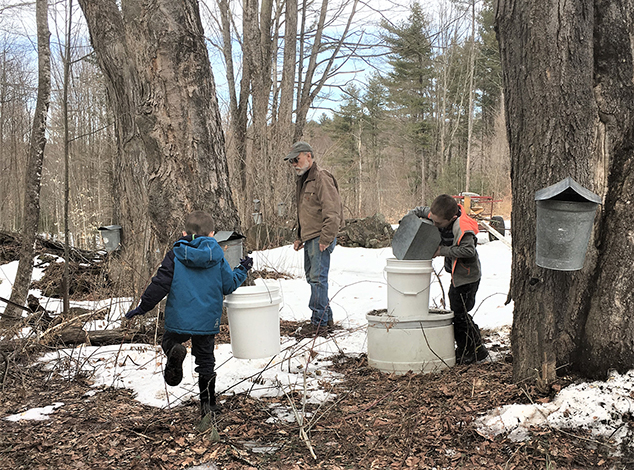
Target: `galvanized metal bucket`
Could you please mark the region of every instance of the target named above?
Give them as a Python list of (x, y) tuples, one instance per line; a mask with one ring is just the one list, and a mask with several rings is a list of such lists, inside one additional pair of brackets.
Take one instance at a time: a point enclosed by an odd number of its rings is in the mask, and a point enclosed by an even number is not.
[(572, 271), (582, 269), (585, 259), (588, 243), (591, 237), (596, 210), (601, 201), (600, 197), (580, 185), (569, 177), (560, 182), (536, 192), (535, 196), (537, 208), (536, 235), (536, 264), (544, 268), (563, 271)]
[(410, 213), (403, 217), (392, 239), (392, 248), (394, 256), (399, 260), (428, 260), (432, 258), (441, 241), (440, 235), (438, 230), (430, 220), (420, 218), (412, 213)]

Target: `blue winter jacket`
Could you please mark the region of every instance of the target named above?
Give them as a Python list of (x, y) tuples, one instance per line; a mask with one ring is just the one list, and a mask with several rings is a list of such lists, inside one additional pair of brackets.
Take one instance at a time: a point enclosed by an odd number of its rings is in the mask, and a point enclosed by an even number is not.
[(222, 249), (213, 237), (186, 236), (177, 241), (165, 257), (155, 276), (141, 298), (140, 308), (145, 312), (151, 311), (167, 294), (167, 302), (165, 310), (165, 330), (177, 333), (196, 335), (218, 334), (223, 303), (223, 296), (231, 293), (243, 283), (247, 275), (246, 269), (239, 264), (233, 271), (226, 260)]

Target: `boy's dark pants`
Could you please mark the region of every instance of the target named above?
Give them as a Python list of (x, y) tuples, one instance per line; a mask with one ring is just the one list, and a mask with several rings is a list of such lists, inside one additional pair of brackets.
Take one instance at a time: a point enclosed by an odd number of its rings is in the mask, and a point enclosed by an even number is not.
[(199, 375), (199, 384), (201, 407), (201, 413), (203, 417), (210, 411), (217, 411), (215, 399), (215, 382), (216, 374), (214, 373), (215, 359), (214, 353), (215, 335), (197, 335), (181, 334), (168, 331), (165, 331), (162, 339), (162, 349), (167, 356), (175, 344), (181, 344), (191, 338), (192, 346), (192, 354), (195, 358), (195, 362), (197, 366), (195, 370)]
[(448, 293), (451, 309), (454, 314), (454, 335), (457, 347), (456, 353), (457, 359), (464, 355), (475, 354), (476, 349), (482, 342), (480, 332), (478, 327), (468, 313), (475, 305), (475, 299), (480, 281), (456, 287), (451, 285)]

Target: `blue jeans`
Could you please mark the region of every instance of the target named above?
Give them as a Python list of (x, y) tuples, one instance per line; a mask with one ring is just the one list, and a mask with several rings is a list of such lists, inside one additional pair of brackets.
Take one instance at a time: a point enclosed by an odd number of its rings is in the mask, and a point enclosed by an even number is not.
[(336, 238), (322, 253), (319, 249), (319, 237), (304, 242), (304, 263), (306, 279), (311, 288), (311, 294), (309, 302), (309, 307), (312, 312), (311, 323), (314, 325), (326, 326), (328, 321), (333, 319), (332, 311), (329, 305), (328, 288), (328, 275), (330, 263), (330, 256), (336, 245)]

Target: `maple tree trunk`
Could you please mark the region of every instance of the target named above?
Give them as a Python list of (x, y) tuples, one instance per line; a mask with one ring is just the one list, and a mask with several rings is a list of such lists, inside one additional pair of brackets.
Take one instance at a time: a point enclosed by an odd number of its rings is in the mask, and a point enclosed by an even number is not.
[[(502, 60), (508, 137), (511, 155), (513, 253), (511, 291), (515, 305), (512, 338), (514, 380), (537, 379), (546, 384), (553, 380), (559, 367), (572, 367), (588, 377), (602, 377), (612, 368), (623, 371), (634, 367), (634, 331), (631, 327), (634, 316), (634, 302), (629, 273), (634, 257), (631, 241), (627, 235), (630, 230), (629, 200), (634, 188), (631, 165), (634, 145), (634, 99), (631, 21), (634, 8), (632, 0), (614, 2), (585, 0), (573, 3), (502, 0), (497, 11), (497, 30)], [(559, 181), (568, 176), (604, 198), (604, 203), (595, 220), (595, 228), (582, 270), (570, 272), (556, 271), (538, 267), (535, 262), (536, 191)]]
[(114, 222), (122, 226), (122, 240), (126, 259), (125, 263), (139, 288), (146, 284), (169, 244), (180, 236), (184, 217), (193, 210), (207, 210), (215, 218), (217, 230), (239, 230), (240, 223), (228, 183), (228, 174), (223, 133), (214, 83), (197, 2), (193, 0), (161, 0), (149, 3), (138, 0), (126, 0), (120, 4), (115, 0), (80, 0), (98, 62), (105, 76), (110, 100), (114, 111), (118, 150), (115, 160), (114, 193), (118, 203), (115, 208)]

